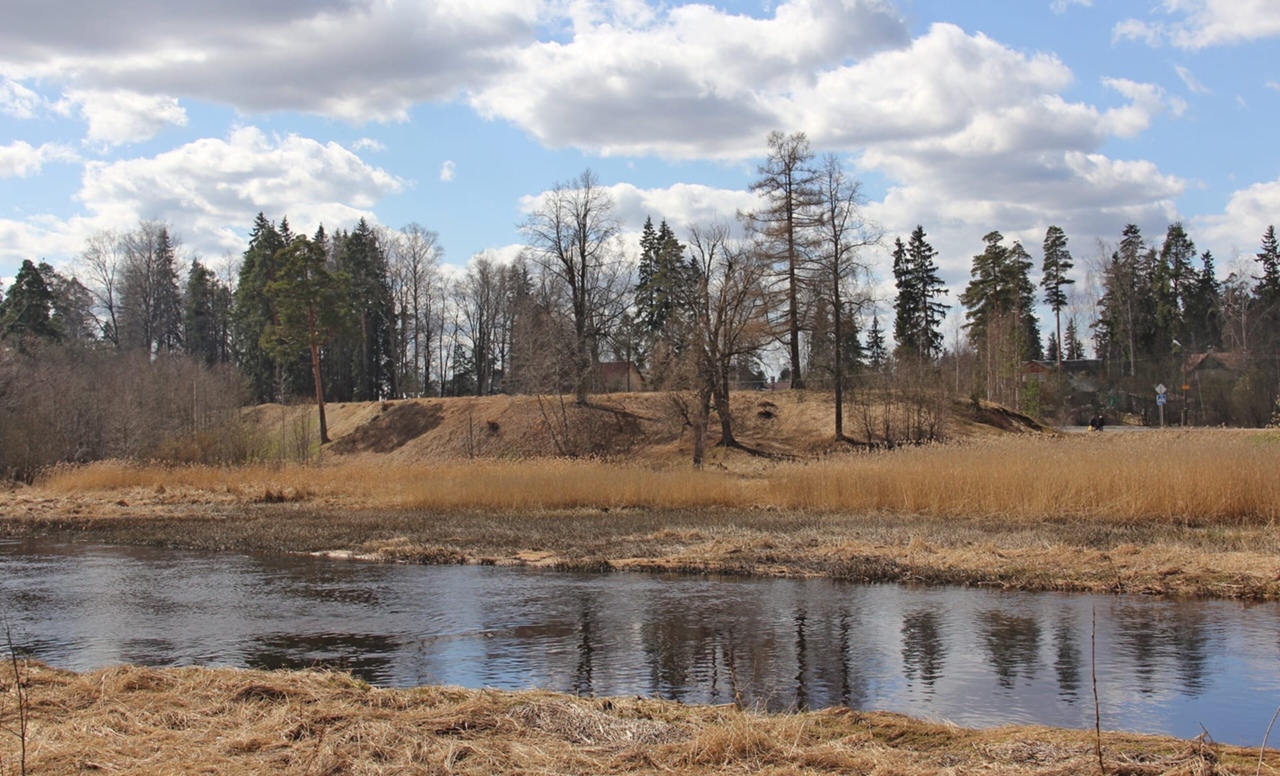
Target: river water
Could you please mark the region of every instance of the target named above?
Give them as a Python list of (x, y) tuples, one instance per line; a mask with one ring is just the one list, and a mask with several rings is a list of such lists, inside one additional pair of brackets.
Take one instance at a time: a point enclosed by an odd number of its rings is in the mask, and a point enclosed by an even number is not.
[(661, 696), (692, 703), (744, 702), (775, 710), (840, 705), (893, 711), (975, 727), (1017, 723), (1093, 728), (1093, 667), (1104, 728), (1194, 737), (1206, 730), (1216, 742), (1257, 746), (1280, 700), (1280, 606), (1211, 601), (1180, 602), (1138, 598), (852, 584), (821, 580), (734, 579), (636, 574), (571, 574), (513, 568), (384, 565), (296, 556), (220, 554), (40, 541), (0, 541), (0, 612), (19, 647), (51, 665), (81, 671), (122, 663), (292, 668), (322, 665), (341, 667), (379, 686), (410, 686), (427, 683), (510, 689), (537, 687), (580, 694)]

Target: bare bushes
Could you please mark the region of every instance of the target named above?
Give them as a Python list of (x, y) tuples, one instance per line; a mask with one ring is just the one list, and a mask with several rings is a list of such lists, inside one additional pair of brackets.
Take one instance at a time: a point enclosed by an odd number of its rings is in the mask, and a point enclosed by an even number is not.
[(949, 413), (950, 396), (944, 382), (931, 366), (899, 364), (890, 372), (866, 375), (859, 389), (850, 392), (855, 426), (869, 445), (892, 448), (904, 444), (917, 444), (941, 441), (946, 438), (946, 423)]
[(85, 348), (48, 346), (26, 354), (0, 350), (0, 475), (30, 481), (41, 468), (60, 463), (85, 462), (107, 458), (176, 460), (186, 462), (227, 463), (245, 460), (254, 446), (237, 419), (244, 391), (239, 375), (229, 368), (209, 368), (183, 357), (169, 356), (152, 359), (142, 353), (123, 353)]

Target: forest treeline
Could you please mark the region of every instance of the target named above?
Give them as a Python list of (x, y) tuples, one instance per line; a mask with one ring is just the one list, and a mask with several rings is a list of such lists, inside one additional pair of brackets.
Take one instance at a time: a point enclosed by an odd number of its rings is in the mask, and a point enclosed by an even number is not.
[[(605, 385), (602, 362), (635, 363), (650, 390), (670, 390), (694, 430), (694, 463), (701, 463), (714, 417), (718, 444), (735, 445), (729, 391), (775, 384), (833, 390), (836, 440), (851, 436), (888, 443), (933, 439), (942, 433), (942, 406), (957, 394), (1050, 415), (1082, 400), (1064, 380), (1027, 382), (1024, 364), (1082, 362), (1091, 339), (1101, 378), (1114, 395), (1149, 391), (1148, 383), (1176, 380), (1186, 355), (1217, 350), (1242, 355), (1244, 396), (1232, 395), (1210, 420), (1258, 424), (1270, 419), (1280, 367), (1280, 261), (1273, 227), (1263, 235), (1254, 273), (1234, 273), (1220, 282), (1210, 253), (1199, 253), (1180, 223), (1171, 225), (1161, 242), (1148, 242), (1134, 224), (1094, 262), (1100, 294), (1086, 317), (1068, 299), (1078, 272), (1062, 228), (1048, 228), (1038, 262), (1022, 244), (991, 231), (971, 263), (971, 282), (950, 301), (923, 225), (891, 242), (866, 218), (860, 184), (834, 155), (816, 156), (803, 134), (773, 133), (752, 189), (762, 204), (733, 223), (709, 221), (678, 235), (665, 223), (646, 222), (638, 246), (624, 246), (612, 199), (590, 170), (544, 193), (520, 227), (525, 247), (512, 262), (487, 252), (472, 257), (464, 271), (448, 271), (437, 233), (414, 223), (397, 231), (360, 222), (351, 229), (295, 234), (287, 221), (258, 214), (238, 263), (220, 272), (186, 251), (166, 223), (145, 221), (125, 233), (96, 233), (68, 268), (25, 261), (0, 303), (0, 470), (24, 475), (52, 463), (112, 457), (183, 457), (226, 461), (257, 454), (243, 437), (211, 438), (246, 403), (314, 401), (320, 410), (319, 437), (325, 439), (324, 402), (498, 393), (561, 395), (581, 405)], [(870, 263), (888, 251), (896, 296), (877, 306)], [(964, 308), (965, 327), (948, 341), (941, 326), (952, 303)], [(1043, 337), (1040, 304), (1053, 313)], [(763, 354), (784, 365), (766, 371)]]

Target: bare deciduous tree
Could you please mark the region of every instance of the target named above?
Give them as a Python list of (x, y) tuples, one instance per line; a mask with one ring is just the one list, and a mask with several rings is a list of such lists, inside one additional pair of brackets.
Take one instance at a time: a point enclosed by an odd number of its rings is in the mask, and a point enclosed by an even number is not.
[(621, 300), (627, 289), (623, 281), (625, 273), (618, 241), (619, 226), (614, 216), (614, 202), (608, 191), (601, 186), (595, 174), (588, 169), (570, 183), (558, 183), (543, 195), (522, 226), (531, 260), (551, 279), (563, 287), (574, 334), (574, 359), (573, 390), (576, 403), (585, 405), (593, 376), (596, 344), (613, 318), (622, 312)]
[(386, 240), (390, 254), (391, 277), (396, 308), (399, 353), (402, 375), (399, 382), (403, 393), (423, 394), (427, 391), (431, 370), (431, 341), (434, 330), (433, 302), (437, 296), (433, 293), (440, 282), (440, 262), (443, 257), (438, 234), (412, 222)]
[(119, 303), (120, 286), (124, 263), (123, 249), (120, 236), (112, 231), (100, 231), (87, 238), (85, 246), (78, 259), (85, 278), (87, 287), (94, 300), (94, 314), (103, 340), (119, 347), (120, 314)]
[(869, 267), (861, 257), (862, 251), (881, 242), (881, 231), (867, 219), (863, 209), (865, 201), (861, 193), (859, 181), (847, 175), (838, 157), (830, 153), (824, 157), (817, 179), (820, 235), (815, 263), (817, 271), (815, 292), (831, 304), (833, 329), (833, 373), (836, 440), (844, 440), (843, 412), (845, 379), (845, 350), (848, 306), (860, 306), (869, 299), (864, 291), (859, 297), (858, 281), (869, 277)]
[(485, 251), (474, 256), (464, 277), (458, 285), (459, 302), (471, 347), (476, 381), (476, 395), (485, 395), (493, 391), (494, 370), (497, 364), (497, 343), (503, 338), (498, 330), (502, 306), (501, 269), (491, 252)]
[(693, 311), (689, 369), (695, 401), (693, 465), (700, 468), (704, 460), (710, 409), (713, 401), (721, 424), (721, 446), (738, 446), (733, 433), (730, 405), (733, 366), (739, 359), (752, 356), (765, 344), (771, 333), (768, 314), (773, 302), (768, 286), (771, 264), (763, 253), (732, 239), (729, 226), (721, 221), (708, 226), (691, 228), (687, 239), (696, 281), (687, 290), (686, 305)]

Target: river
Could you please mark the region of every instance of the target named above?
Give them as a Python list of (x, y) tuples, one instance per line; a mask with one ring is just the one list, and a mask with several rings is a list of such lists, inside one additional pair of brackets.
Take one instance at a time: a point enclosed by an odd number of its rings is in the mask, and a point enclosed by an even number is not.
[(774, 710), (850, 705), (981, 727), (1019, 722), (1092, 729), (1094, 718), (1094, 667), (1103, 728), (1196, 737), (1206, 730), (1215, 742), (1257, 746), (1280, 700), (1280, 605), (877, 585), (871, 586), (820, 580), (747, 579), (638, 574), (573, 574), (515, 568), (387, 565), (298, 556), (225, 554), (28, 540), (0, 542), (0, 613), (20, 649), (54, 666), (81, 671), (122, 663), (290, 668), (325, 665), (343, 668), (378, 686), (410, 686), (428, 683), (508, 689), (541, 688), (580, 694), (660, 696), (691, 703), (745, 702)]

